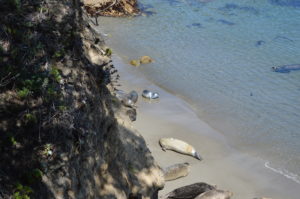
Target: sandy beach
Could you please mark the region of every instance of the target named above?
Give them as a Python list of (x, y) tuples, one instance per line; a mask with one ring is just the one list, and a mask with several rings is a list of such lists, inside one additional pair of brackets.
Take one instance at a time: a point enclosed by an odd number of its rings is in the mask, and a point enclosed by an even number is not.
[[(297, 190), (297, 184), (266, 168), (263, 161), (255, 157), (248, 156), (237, 151), (227, 144), (225, 137), (201, 120), (195, 113), (189, 104), (182, 99), (168, 92), (154, 84), (138, 71), (139, 69), (131, 66), (126, 63), (126, 59), (115, 56), (113, 58), (115, 66), (119, 71), (121, 78), (120, 82), (122, 86), (118, 88), (127, 92), (135, 89), (140, 95), (144, 89), (152, 90), (160, 94), (160, 99), (151, 101), (144, 99), (140, 96), (137, 105), (137, 121), (133, 122), (132, 126), (140, 132), (144, 138), (155, 159), (162, 168), (178, 163), (188, 162), (192, 166), (188, 176), (172, 181), (167, 181), (163, 190), (158, 193), (162, 196), (176, 188), (197, 182), (204, 182), (215, 185), (220, 189), (233, 191), (234, 195), (233, 198), (239, 199), (243, 199), (259, 197), (270, 197), (274, 199), (286, 198), (293, 199), (298, 198), (298, 192), (288, 190)], [(170, 151), (164, 152), (158, 144), (158, 140), (163, 137), (171, 137), (180, 139), (192, 144), (203, 158), (202, 162), (191, 157)], [(155, 63), (141, 66), (139, 67), (155, 67)]]

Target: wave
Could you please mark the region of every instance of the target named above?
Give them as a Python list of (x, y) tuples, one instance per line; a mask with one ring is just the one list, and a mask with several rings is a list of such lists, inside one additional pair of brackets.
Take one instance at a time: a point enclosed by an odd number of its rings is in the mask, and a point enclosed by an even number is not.
[(265, 162), (264, 166), (269, 169), (272, 170), (272, 171), (282, 175), (291, 180), (292, 180), (297, 183), (300, 184), (300, 177), (296, 174), (292, 173), (285, 169), (275, 168), (270, 166), (270, 162)]

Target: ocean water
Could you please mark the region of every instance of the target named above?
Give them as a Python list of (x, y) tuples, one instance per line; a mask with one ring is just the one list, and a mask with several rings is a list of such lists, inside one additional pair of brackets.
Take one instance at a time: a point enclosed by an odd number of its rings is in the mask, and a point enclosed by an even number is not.
[(292, 71), (288, 73), (277, 73), (272, 71), (270, 67), (291, 64), (300, 64), (300, 0), (243, 0), (237, 1), (227, 0), (139, 0), (140, 4), (147, 16), (122, 19), (118, 18), (99, 18), (100, 30), (108, 35), (106, 41), (113, 51), (122, 56), (125, 62), (147, 54), (155, 59), (155, 63), (141, 66), (137, 69), (146, 75), (150, 80), (184, 98), (194, 107), (199, 117), (225, 136), (233, 147), (252, 156), (262, 159), (265, 163), (265, 167), (295, 182), (300, 184), (300, 71)]

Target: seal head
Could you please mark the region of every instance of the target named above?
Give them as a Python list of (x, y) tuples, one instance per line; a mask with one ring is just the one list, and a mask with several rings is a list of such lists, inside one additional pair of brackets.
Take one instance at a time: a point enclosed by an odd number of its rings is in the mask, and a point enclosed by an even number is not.
[(195, 151), (193, 151), (193, 157), (194, 157), (199, 160), (200, 160), (204, 159)]

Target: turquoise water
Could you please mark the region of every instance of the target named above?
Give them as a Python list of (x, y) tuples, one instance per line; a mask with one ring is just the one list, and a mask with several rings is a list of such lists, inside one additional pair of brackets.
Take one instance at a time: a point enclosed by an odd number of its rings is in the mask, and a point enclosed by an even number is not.
[(228, 0), (140, 0), (142, 8), (150, 15), (127, 19), (101, 18), (99, 20), (101, 30), (108, 34), (112, 39), (107, 38), (107, 42), (119, 55), (123, 55), (127, 61), (145, 55), (149, 55), (155, 59), (155, 63), (148, 65), (144, 65), (138, 69), (150, 79), (158, 84), (187, 99), (195, 108), (200, 118), (225, 135), (233, 146), (242, 151), (264, 160), (265, 167), (288, 178), (296, 183), (300, 183), (300, 71), (293, 71), (289, 73), (277, 73), (272, 71), (270, 67), (291, 64), (300, 64), (300, 0), (242, 0), (238, 1)]

